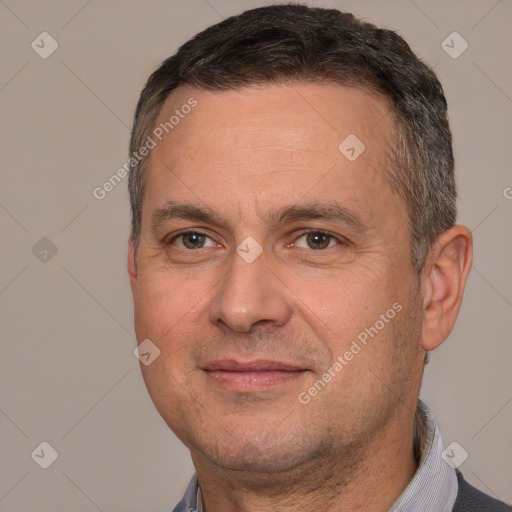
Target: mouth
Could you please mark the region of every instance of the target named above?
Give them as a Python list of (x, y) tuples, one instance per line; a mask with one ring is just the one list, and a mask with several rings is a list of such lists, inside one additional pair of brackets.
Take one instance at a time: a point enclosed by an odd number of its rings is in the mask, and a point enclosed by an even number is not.
[(291, 382), (301, 377), (309, 371), (297, 366), (276, 361), (261, 360), (244, 362), (232, 359), (226, 359), (209, 362), (202, 368), (208, 378), (220, 387), (230, 391), (242, 393), (252, 393), (264, 391), (277, 386), (281, 386)]

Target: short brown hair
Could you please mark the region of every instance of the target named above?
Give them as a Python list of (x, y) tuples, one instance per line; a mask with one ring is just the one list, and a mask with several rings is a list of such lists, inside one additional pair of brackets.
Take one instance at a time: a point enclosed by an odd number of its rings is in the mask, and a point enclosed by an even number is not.
[[(151, 134), (163, 104), (171, 92), (180, 85), (189, 85), (199, 89), (212, 91), (235, 90), (254, 84), (283, 84), (295, 81), (330, 82), (359, 87), (384, 97), (391, 107), (395, 131), (388, 143), (388, 164), (384, 174), (408, 207), (412, 262), (418, 273), (423, 266), (427, 252), (440, 233), (454, 225), (456, 216), (456, 198), (452, 144), (447, 115), (447, 104), (441, 85), (432, 70), (417, 58), (405, 41), (393, 31), (379, 28), (340, 11), (292, 4), (283, 4), (253, 9), (227, 19), (201, 32), (183, 45), (152, 74), (142, 92), (136, 110), (129, 151), (134, 154)], [(134, 165), (129, 178), (129, 187), (132, 215), (131, 236), (137, 250), (140, 233), (147, 161), (147, 157)]]

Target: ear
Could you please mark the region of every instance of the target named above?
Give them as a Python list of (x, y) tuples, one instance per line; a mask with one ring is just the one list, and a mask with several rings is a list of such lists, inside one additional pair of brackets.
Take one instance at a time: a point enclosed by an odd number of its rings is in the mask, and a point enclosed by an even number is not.
[(460, 309), (465, 286), (472, 263), (472, 236), (470, 231), (466, 226), (457, 225), (442, 233), (430, 251), (424, 269), (422, 280), (423, 314), (422, 345), (424, 350), (431, 351), (438, 347), (450, 334)]
[(131, 237), (130, 238), (128, 245), (127, 265), (130, 282), (133, 295), (136, 287), (137, 277), (137, 269), (134, 243)]

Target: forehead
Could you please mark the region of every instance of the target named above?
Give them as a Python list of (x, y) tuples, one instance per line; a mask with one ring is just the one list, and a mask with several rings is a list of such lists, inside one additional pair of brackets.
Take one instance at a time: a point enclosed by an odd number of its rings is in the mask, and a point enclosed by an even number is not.
[[(359, 88), (330, 83), (309, 83), (299, 82), (286, 85), (256, 85), (237, 90), (217, 91), (205, 91), (181, 85), (171, 93), (163, 105), (156, 124), (163, 125), (173, 117), (175, 122), (181, 110), (190, 111), (186, 106), (193, 97), (198, 105), (189, 113), (181, 115), (179, 121), (168, 134), (170, 143), (195, 142), (199, 136), (204, 145), (211, 141), (220, 142), (224, 133), (239, 141), (250, 143), (257, 130), (259, 142), (279, 142), (303, 144), (305, 149), (325, 150), (345, 134), (357, 132), (368, 142), (389, 132), (391, 128), (391, 118), (387, 101), (382, 96), (367, 92)], [(311, 138), (313, 133), (323, 136)]]
[(295, 203), (307, 194), (309, 200), (318, 200), (327, 195), (343, 197), (348, 202), (379, 201), (371, 196), (387, 185), (384, 178), (385, 148), (393, 132), (389, 107), (383, 99), (357, 88), (331, 84), (296, 83), (291, 85), (269, 85), (219, 92), (212, 92), (181, 86), (168, 97), (158, 117), (156, 127), (164, 127), (162, 138), (151, 152), (147, 192), (156, 203), (176, 198), (205, 203), (209, 206), (224, 206), (233, 195), (253, 203), (256, 196), (271, 203)]

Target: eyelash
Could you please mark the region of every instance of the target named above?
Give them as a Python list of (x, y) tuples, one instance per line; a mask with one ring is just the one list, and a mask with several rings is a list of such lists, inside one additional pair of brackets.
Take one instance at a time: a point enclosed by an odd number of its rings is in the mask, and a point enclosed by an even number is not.
[[(310, 234), (318, 234), (324, 236), (330, 237), (330, 240), (335, 240), (337, 243), (337, 245), (346, 245), (346, 240), (343, 238), (332, 234), (326, 231), (318, 229), (310, 229), (301, 232), (294, 240), (293, 242), (287, 245), (287, 247), (294, 246), (298, 240)], [(181, 232), (173, 236), (168, 242), (169, 246), (178, 239), (189, 234), (195, 234), (202, 235), (219, 245), (217, 241), (216, 243), (207, 233), (202, 231), (198, 229), (194, 229)], [(183, 249), (188, 251), (201, 250), (201, 248), (197, 249)], [(332, 247), (328, 247), (325, 249), (321, 249), (317, 251), (323, 251)], [(315, 250), (314, 248), (309, 250)]]
[[(194, 230), (189, 230), (183, 231), (173, 236), (167, 243), (168, 245), (172, 245), (175, 241), (181, 237), (183, 237), (190, 234), (195, 234), (204, 236), (214, 242), (214, 240), (205, 232), (202, 231), (198, 229), (192, 229)], [(215, 242), (217, 245), (221, 245), (217, 243), (219, 242)], [(192, 250), (190, 249), (184, 249), (187, 250)]]
[[(317, 234), (329, 237), (329, 243), (333, 240), (336, 241), (336, 245), (343, 245), (344, 243), (343, 239), (340, 237), (332, 234), (326, 231), (317, 229), (308, 229), (310, 230), (303, 231), (295, 240), (291, 245), (293, 245), (300, 239), (310, 234)], [(324, 251), (333, 247), (326, 247), (328, 248), (317, 250), (318, 251)], [(310, 248), (309, 248), (311, 250), (315, 250)]]

